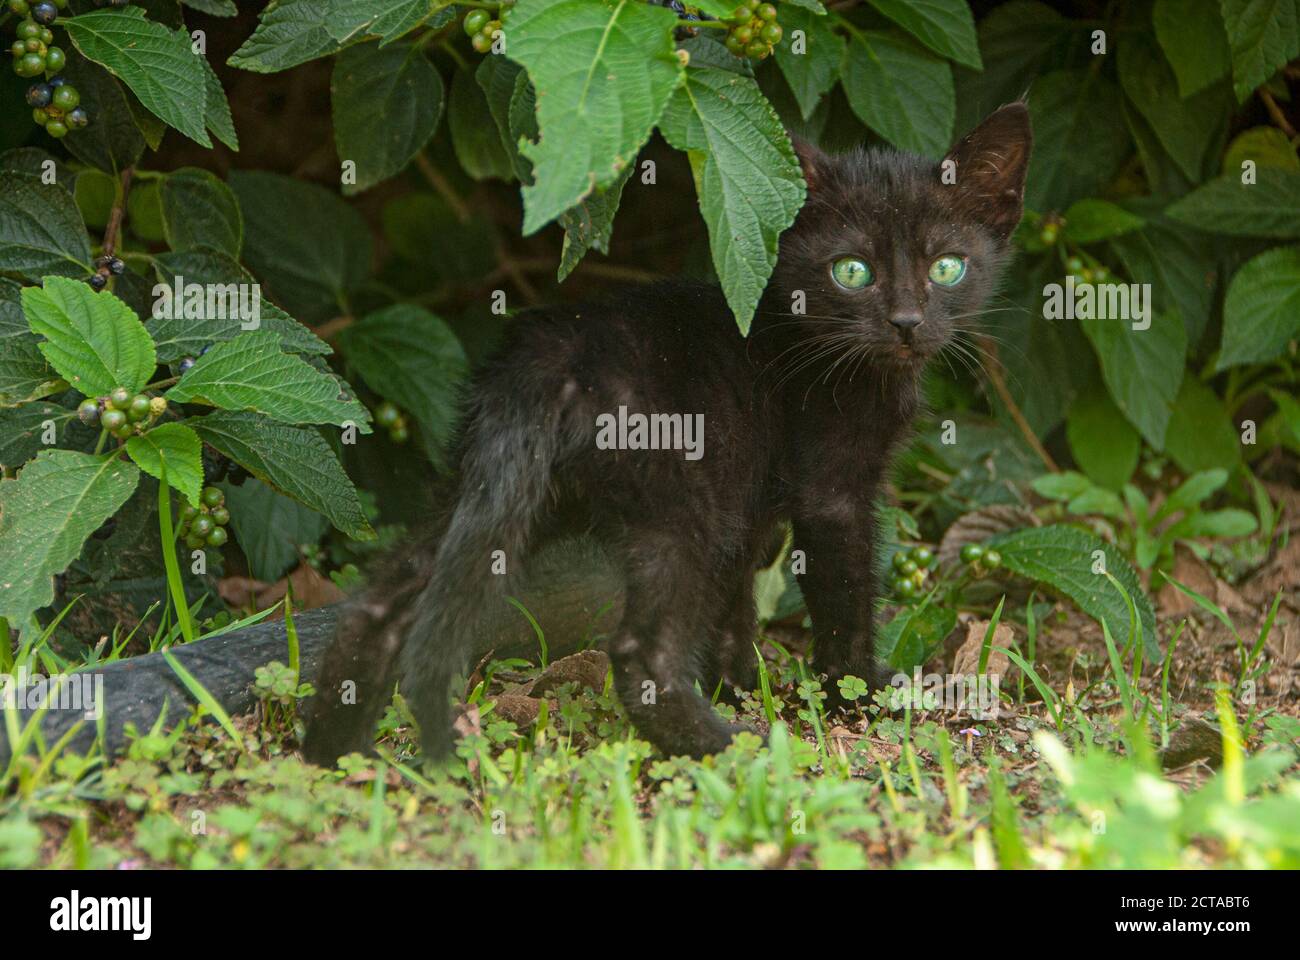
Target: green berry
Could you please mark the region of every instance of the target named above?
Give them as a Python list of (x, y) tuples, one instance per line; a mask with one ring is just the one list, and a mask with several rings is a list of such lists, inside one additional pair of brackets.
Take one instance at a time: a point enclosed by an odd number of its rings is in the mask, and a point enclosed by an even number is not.
[(928, 548), (923, 546), (919, 546), (912, 549), (911, 554), (911, 559), (921, 568), (925, 568), (929, 567), (933, 559), (933, 552)]
[(489, 13), (485, 10), (481, 9), (473, 9), (466, 14), (463, 23), (463, 28), (466, 34), (472, 37), (474, 35), (481, 32), (484, 26), (488, 23), (491, 18)]
[(129, 406), (133, 397), (132, 391), (124, 387), (117, 387), (112, 390), (109, 395), (109, 403), (115, 408), (119, 410), (125, 411)]
[(127, 440), (136, 434), (135, 426), (128, 422), (116, 430), (112, 431), (114, 436), (122, 440)]
[(38, 38), (25, 40), (24, 47), (25, 52), (36, 53), (43, 57), (47, 51), (43, 42)]
[(65, 111), (69, 111), (76, 108), (80, 102), (80, 95), (76, 88), (70, 85), (64, 85), (55, 89), (53, 96), (53, 104), (59, 109)]
[(164, 397), (158, 396), (150, 399), (150, 412), (155, 417), (161, 416), (167, 409), (167, 401)]
[(479, 53), (485, 54), (490, 52), (492, 44), (491, 37), (481, 33), (476, 33), (471, 38), (471, 45), (474, 50)]
[(209, 515), (219, 527), (225, 526), (229, 523), (230, 515), (229, 511), (225, 506), (220, 506), (212, 509)]
[(37, 108), (33, 110), (32, 115), (34, 122), (38, 125), (43, 127), (51, 118), (45, 108)]
[(904, 549), (900, 549), (894, 553), (891, 562), (894, 569), (899, 570), (908, 562), (909, 558), (908, 551)]
[(1053, 221), (1043, 225), (1040, 234), (1040, 241), (1045, 245), (1050, 246), (1055, 244), (1058, 238), (1059, 232), (1059, 228), (1057, 223)]
[(201, 514), (192, 520), (190, 526), (191, 532), (197, 536), (204, 537), (211, 533), (216, 526), (213, 521), (209, 516)]
[(399, 424), (391, 429), (390, 434), (390, 438), (393, 442), (398, 444), (405, 443), (409, 438), (409, 432), (406, 424)]
[(66, 64), (66, 54), (60, 47), (49, 47), (46, 56), (46, 69), (51, 72), (57, 72), (63, 69)]
[(104, 410), (100, 416), (100, 422), (102, 427), (110, 432), (115, 432), (120, 428), (127, 423), (126, 414), (119, 410), (110, 408)]
[(731, 22), (739, 24), (747, 22), (751, 16), (750, 8), (746, 5), (742, 4), (734, 9), (732, 13)]
[(1077, 274), (1083, 270), (1084, 266), (1082, 259), (1077, 256), (1070, 256), (1065, 262), (1065, 267), (1068, 273)]
[(746, 46), (752, 42), (754, 35), (753, 29), (749, 25), (745, 25), (736, 28), (731, 34), (742, 46)]
[(978, 561), (983, 555), (984, 551), (979, 544), (968, 543), (963, 546), (960, 551), (960, 557), (963, 562), (967, 564), (972, 564)]
[(11, 12), (21, 17), (26, 17), (29, 12), (29, 6), (26, 0), (9, 0), (8, 7)]
[(756, 10), (756, 14), (761, 20), (768, 21), (774, 21), (777, 17), (777, 9), (772, 3), (761, 3)]
[(15, 62), (15, 71), (20, 77), (31, 78), (39, 75), (45, 71), (45, 60), (40, 54), (34, 52), (25, 54)]
[(740, 57), (744, 56), (745, 45), (738, 40), (733, 34), (729, 34), (724, 42), (727, 49), (735, 56)]
[(765, 59), (771, 53), (771, 47), (759, 38), (746, 45), (746, 54), (750, 59), (757, 60)]
[(15, 31), (15, 36), (20, 40), (39, 39), (41, 32), (41, 26), (32, 20), (25, 20), (19, 23)]
[(760, 32), (761, 39), (770, 45), (775, 45), (781, 41), (783, 34), (783, 30), (779, 23), (771, 22), (763, 26)]
[(146, 419), (150, 413), (150, 398), (144, 395), (137, 395), (131, 399), (127, 410), (130, 420), (135, 421), (140, 421)]
[(93, 425), (99, 422), (100, 414), (98, 400), (94, 398), (86, 398), (78, 407), (77, 414), (82, 423), (89, 425)]
[(926, 571), (918, 569), (910, 577), (911, 582), (919, 589), (923, 587), (927, 576)]
[(987, 550), (981, 559), (981, 563), (985, 566), (991, 569), (995, 569), (1001, 566), (1002, 562), (1002, 558), (999, 552), (995, 550)]
[(899, 568), (899, 572), (905, 576), (910, 577), (918, 571), (919, 567), (914, 561), (907, 559)]
[(902, 579), (896, 583), (896, 592), (901, 596), (905, 598), (911, 598), (916, 596), (917, 590), (916, 584), (911, 579)]
[(398, 421), (400, 417), (400, 412), (393, 404), (385, 402), (378, 407), (375, 412), (375, 420), (381, 426), (388, 428), (394, 426)]
[(212, 486), (208, 486), (203, 489), (201, 495), (201, 500), (204, 505), (210, 508), (218, 507), (223, 505), (225, 499), (224, 494), (219, 488)]
[(208, 546), (219, 547), (226, 543), (228, 539), (227, 531), (222, 526), (216, 526), (206, 535), (206, 542)]
[(182, 520), (189, 522), (199, 515), (199, 509), (187, 503), (182, 507), (181, 514)]
[(190, 550), (202, 548), (205, 543), (205, 539), (192, 533), (185, 537), (185, 544)]
[(11, 55), (16, 58), (22, 56), (26, 51), (25, 43), (21, 41), (15, 41), (11, 46)]

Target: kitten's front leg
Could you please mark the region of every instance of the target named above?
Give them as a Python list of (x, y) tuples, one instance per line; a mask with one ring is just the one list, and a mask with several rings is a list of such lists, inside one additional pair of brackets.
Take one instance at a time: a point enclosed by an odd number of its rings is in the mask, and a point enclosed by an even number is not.
[(794, 549), (803, 551), (804, 572), (797, 576), (814, 626), (814, 668), (828, 675), (829, 702), (839, 701), (836, 681), (849, 674), (867, 680), (875, 689), (887, 681), (885, 669), (873, 657), (873, 626), (876, 589), (874, 560), (876, 525), (872, 498), (865, 493), (831, 495), (797, 504), (794, 513)]

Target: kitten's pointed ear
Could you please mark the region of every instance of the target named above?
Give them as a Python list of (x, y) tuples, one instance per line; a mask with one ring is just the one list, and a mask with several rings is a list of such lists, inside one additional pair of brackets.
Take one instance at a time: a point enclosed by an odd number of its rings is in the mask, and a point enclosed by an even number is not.
[(990, 227), (1003, 239), (1008, 238), (1018, 225), (1022, 216), (1024, 187), (1032, 145), (1032, 135), (1028, 109), (1023, 102), (1015, 102), (998, 109), (952, 148), (940, 165), (940, 178), (942, 183), (958, 191), (958, 204)]
[(800, 164), (809, 194), (819, 189), (824, 177), (828, 160), (827, 156), (817, 147), (797, 137), (791, 136), (791, 142)]

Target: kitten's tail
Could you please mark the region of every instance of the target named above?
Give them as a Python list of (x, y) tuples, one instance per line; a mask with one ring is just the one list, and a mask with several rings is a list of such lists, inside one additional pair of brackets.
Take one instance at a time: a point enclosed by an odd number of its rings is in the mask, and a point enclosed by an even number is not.
[[(563, 406), (564, 398), (534, 382), (533, 389), (489, 377), (475, 393), (463, 440), (456, 494), (435, 544), (409, 559), (397, 576), (381, 580), (344, 616), (339, 634), (322, 667), (318, 707), (304, 744), (304, 755), (313, 762), (329, 764), (347, 752), (369, 750), (379, 714), (388, 702), (398, 674), (420, 729), (422, 750), (430, 759), (445, 756), (451, 749), (451, 684), (479, 651), (476, 644), (486, 619), (502, 614), (513, 573), (521, 564), (538, 519), (544, 509), (555, 467), (582, 442), (583, 432)], [(350, 678), (356, 683), (354, 703), (340, 703), (339, 686)]]

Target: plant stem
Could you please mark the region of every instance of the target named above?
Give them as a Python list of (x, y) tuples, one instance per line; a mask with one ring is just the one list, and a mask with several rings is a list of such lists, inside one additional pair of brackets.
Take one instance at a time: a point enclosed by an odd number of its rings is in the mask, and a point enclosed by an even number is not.
[(103, 256), (110, 257), (114, 255), (122, 224), (126, 212), (127, 200), (133, 172), (133, 167), (126, 167), (121, 174), (114, 201), (105, 230), (102, 250)]

